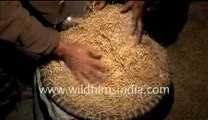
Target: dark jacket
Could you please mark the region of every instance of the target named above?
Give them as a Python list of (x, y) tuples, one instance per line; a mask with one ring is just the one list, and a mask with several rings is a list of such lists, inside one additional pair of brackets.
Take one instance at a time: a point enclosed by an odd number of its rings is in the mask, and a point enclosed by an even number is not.
[(40, 21), (40, 20), (35, 17), (31, 14), (30, 10), (26, 8), (23, 4), (27, 2), (34, 10), (42, 16), (43, 19), (49, 23), (53, 24), (57, 24), (63, 21), (67, 16), (64, 4), (60, 4), (60, 1), (26, 1), (22, 2), (18, 1), (0, 1), (0, 38), (3, 39), (8, 40), (14, 43), (22, 45), (28, 51), (34, 54), (39, 55), (47, 55), (51, 53), (57, 46), (59, 41), (59, 35), (57, 31), (56, 31), (52, 28), (44, 26)]

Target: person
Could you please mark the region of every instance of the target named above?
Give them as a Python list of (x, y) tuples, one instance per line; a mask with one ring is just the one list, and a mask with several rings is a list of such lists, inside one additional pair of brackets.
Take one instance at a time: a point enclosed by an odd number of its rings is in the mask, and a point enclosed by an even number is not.
[(100, 0), (102, 1), (93, 1), (89, 2), (89, 8), (87, 8), (91, 10), (95, 9), (99, 10), (103, 9), (106, 5), (108, 3), (112, 4), (113, 2), (116, 3), (123, 3), (121, 4), (125, 3), (122, 8), (120, 12), (121, 13), (123, 14), (131, 11), (132, 13), (131, 23), (130, 30), (130, 34), (136, 36), (137, 40), (137, 41), (135, 42), (140, 43), (141, 40), (144, 33), (144, 31), (142, 23), (140, 23), (141, 25), (141, 31), (138, 31), (139, 27), (138, 29), (139, 21), (142, 21), (143, 16), (145, 12), (146, 8), (147, 1), (138, 1), (126, 0), (128, 1), (124, 0), (118, 1), (114, 0), (116, 1)]
[[(188, 15), (189, 5), (191, 1), (192, 0), (176, 1), (167, 1), (163, 0), (159, 1), (134, 1), (122, 0), (116, 1), (118, 0), (113, 0), (113, 2), (118, 3), (116, 2), (123, 3), (124, 3), (123, 10), (122, 8), (121, 13), (125, 13), (131, 11), (132, 13), (131, 30), (130, 30), (133, 35), (136, 35), (138, 43), (142, 41), (142, 35), (147, 34), (160, 44), (163, 46), (167, 46), (176, 41), (178, 35), (184, 26), (186, 22)], [(95, 9), (101, 10), (105, 7), (107, 3), (112, 3), (112, 1), (107, 0), (105, 1), (99, 1), (91, 2), (91, 4), (93, 3)], [(140, 22), (141, 28), (138, 28), (138, 22)], [(141, 29), (138, 34), (138, 29)]]
[[(78, 76), (93, 77), (97, 77), (98, 80), (103, 78), (101, 77), (104, 73), (104, 67), (100, 60), (94, 58), (89, 55), (89, 48), (85, 45), (78, 43), (67, 44), (61, 40), (58, 32), (52, 28), (54, 25), (58, 24), (63, 21), (67, 18), (67, 11), (65, 10), (64, 3), (60, 3), (60, 1), (54, 1), (50, 2), (46, 1), (1, 1), (0, 4), (1, 13), (0, 16), (0, 29), (1, 49), (4, 59), (8, 58), (6, 57), (12, 58), (7, 54), (14, 55), (9, 53), (16, 50), (11, 50), (18, 45), (19, 50), (25, 52), (29, 55), (34, 59), (41, 59), (42, 57), (52, 55), (63, 58), (65, 62), (74, 72)], [(1, 85), (0, 94), (0, 116), (3, 116), (11, 108), (18, 97), (17, 86), (15, 79), (16, 75), (14, 75), (10, 72), (15, 67), (10, 65), (18, 61), (19, 55), (12, 59), (14, 60), (9, 59), (5, 60), (1, 60), (0, 71), (0, 87)], [(30, 10), (25, 7), (26, 3), (32, 6)], [(19, 71), (23, 68), (24, 64), (18, 67)], [(12, 62), (6, 66), (5, 62), (9, 63), (7, 62), (10, 61)], [(6, 51), (8, 48), (9, 46), (10, 50)], [(6, 69), (11, 68), (10, 71)], [(37, 13), (40, 15), (37, 17)], [(7, 48), (4, 47), (6, 44)]]
[[(0, 117), (5, 116), (12, 108), (15, 104), (19, 97), (18, 86), (16, 82), (19, 76), (18, 76), (17, 72), (26, 71), (26, 73), (23, 72), (23, 76), (27, 76), (27, 67), (32, 65), (31, 59), (37, 61), (42, 60), (42, 58), (48, 58), (48, 56), (54, 56), (60, 58), (64, 60), (66, 65), (75, 73), (77, 77), (85, 77), (90, 80), (91, 78), (104, 79), (105, 75), (105, 67), (102, 63), (98, 57), (90, 56), (90, 49), (86, 45), (78, 43), (67, 44), (61, 39), (57, 30), (56, 31), (57, 26), (63, 22), (67, 17), (67, 12), (65, 2), (61, 1), (25, 1), (21, 0), (19, 1), (0, 1), (0, 45), (1, 49), (0, 74)], [(132, 22), (133, 30), (135, 29), (133, 25), (136, 25), (138, 14), (140, 15), (139, 9), (135, 9), (141, 5), (133, 3), (139, 3), (135, 1), (129, 1), (124, 8), (122, 12), (126, 12), (130, 9), (134, 10), (133, 14), (137, 14), (134, 18)], [(24, 56), (28, 56), (26, 58), (30, 60), (26, 60)], [(19, 62), (24, 63), (19, 65)], [(20, 57), (20, 53), (23, 57)]]

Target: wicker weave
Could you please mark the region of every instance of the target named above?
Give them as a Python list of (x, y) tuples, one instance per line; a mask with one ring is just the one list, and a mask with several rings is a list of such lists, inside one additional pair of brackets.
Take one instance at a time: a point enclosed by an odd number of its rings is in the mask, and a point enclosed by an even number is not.
[[(169, 74), (167, 63), (167, 55), (165, 49), (155, 42), (148, 36), (143, 36), (142, 41), (139, 45), (135, 45), (135, 37), (129, 34), (129, 29), (131, 18), (131, 13), (124, 14), (120, 14), (120, 6), (108, 6), (102, 10), (92, 13), (83, 19), (79, 25), (67, 31), (61, 33), (62, 40), (64, 40), (68, 43), (79, 42), (87, 45), (98, 53), (102, 55), (101, 61), (103, 62), (108, 69), (107, 78), (104, 82), (100, 82), (100, 87), (109, 87), (114, 90), (118, 90), (132, 86), (141, 87), (145, 89), (144, 92), (147, 92), (146, 88), (151, 87), (169, 87), (170, 83)], [(165, 94), (143, 94), (139, 93), (135, 94), (124, 94), (124, 92), (117, 94), (107, 94), (103, 93), (99, 94), (65, 94), (63, 95), (55, 93), (49, 95), (57, 104), (67, 112), (75, 117), (87, 119), (130, 119), (143, 116), (156, 106)], [(43, 83), (45, 87), (58, 87), (69, 88), (82, 86), (70, 70), (66, 66), (63, 61), (53, 61), (42, 67), (43, 79)], [(89, 84), (88, 80), (82, 80), (85, 87)]]

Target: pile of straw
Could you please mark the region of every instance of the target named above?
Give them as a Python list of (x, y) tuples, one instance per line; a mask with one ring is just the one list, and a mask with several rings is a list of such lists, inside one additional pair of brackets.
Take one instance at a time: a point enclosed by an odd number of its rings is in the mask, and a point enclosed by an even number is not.
[[(108, 76), (106, 80), (99, 85), (102, 87), (109, 87), (116, 90), (131, 86), (144, 87), (144, 92), (148, 92), (145, 88), (152, 87), (168, 87), (170, 84), (169, 74), (167, 64), (167, 57), (166, 52), (163, 47), (162, 47), (147, 36), (143, 36), (141, 43), (138, 45), (134, 44), (136, 43), (135, 37), (130, 35), (129, 31), (129, 27), (131, 23), (131, 13), (123, 14), (119, 14), (121, 7), (119, 6), (108, 6), (100, 11), (93, 12), (83, 19), (79, 25), (66, 31), (61, 33), (62, 40), (68, 43), (79, 42), (85, 44), (94, 49), (102, 55), (102, 61), (108, 69)], [(165, 94), (143, 94), (139, 93), (131, 94), (115, 94), (117, 93), (107, 94), (103, 93), (99, 94), (91, 94), (84, 93), (80, 94), (65, 94), (61, 95), (55, 94), (49, 96), (62, 108), (66, 110), (68, 113), (78, 117), (92, 119), (107, 118), (130, 119), (134, 117), (139, 117), (144, 115), (157, 105), (164, 95)], [(80, 88), (81, 84), (66, 66), (63, 61), (53, 61), (42, 67), (43, 77), (43, 84), (47, 87), (58, 87), (69, 88), (76, 87)], [(88, 81), (84, 79), (85, 83), (84, 86), (87, 86)]]

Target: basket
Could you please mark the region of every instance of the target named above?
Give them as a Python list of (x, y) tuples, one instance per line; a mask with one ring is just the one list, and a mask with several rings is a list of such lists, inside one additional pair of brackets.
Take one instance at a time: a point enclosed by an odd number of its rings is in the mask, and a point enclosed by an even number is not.
[[(41, 67), (42, 79), (43, 87), (52, 88), (60, 88), (66, 90), (61, 93), (48, 93), (48, 96), (61, 108), (69, 114), (74, 116), (75, 118), (86, 119), (130, 119), (143, 117), (159, 104), (162, 99), (167, 93), (157, 92), (158, 93), (149, 92), (155, 90), (160, 90), (160, 88), (167, 88), (171, 85), (168, 67), (167, 56), (165, 49), (145, 34), (140, 44), (136, 45), (136, 37), (129, 34), (129, 28), (131, 20), (131, 13), (124, 14), (120, 14), (121, 6), (117, 5), (110, 5), (102, 10), (91, 13), (82, 19), (79, 25), (61, 33), (61, 39), (70, 44), (70, 43), (77, 42), (85, 44), (97, 52), (102, 55), (101, 61), (104, 63), (108, 70), (107, 79), (99, 84), (94, 85), (87, 80), (83, 80), (82, 85), (76, 78), (70, 69), (69, 70), (62, 60), (54, 60)], [(65, 89), (76, 88), (80, 90), (90, 87), (98, 89), (107, 88), (112, 91), (106, 93), (104, 90), (100, 92), (85, 91), (73, 93)]]

